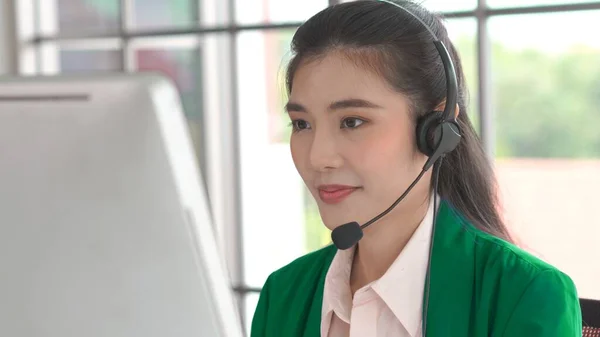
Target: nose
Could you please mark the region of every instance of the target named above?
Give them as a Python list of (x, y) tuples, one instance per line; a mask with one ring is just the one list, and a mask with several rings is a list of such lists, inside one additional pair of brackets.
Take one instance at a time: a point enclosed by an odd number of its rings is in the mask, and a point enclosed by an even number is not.
[(325, 132), (315, 132), (309, 156), (311, 165), (315, 171), (327, 171), (341, 167), (343, 163), (343, 159), (338, 150), (337, 141), (336, 143), (335, 135)]

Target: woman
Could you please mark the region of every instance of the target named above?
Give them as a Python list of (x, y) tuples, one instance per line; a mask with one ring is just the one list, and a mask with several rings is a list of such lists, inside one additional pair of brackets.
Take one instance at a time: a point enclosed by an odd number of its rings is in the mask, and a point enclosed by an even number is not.
[[(332, 245), (302, 257), (270, 275), (262, 291), (252, 324), (252, 337), (289, 336), (333, 337), (338, 336), (446, 336), (466, 337), (496, 336), (559, 337), (581, 336), (581, 315), (575, 286), (568, 276), (516, 247), (500, 215), (493, 171), (467, 115), (465, 82), (459, 58), (440, 19), (420, 6), (407, 1), (356, 1), (333, 6), (317, 14), (299, 28), (292, 41), (294, 56), (288, 68), (287, 83), (290, 100), (286, 107), (292, 124), (291, 149), (296, 168), (317, 202), (323, 223), (334, 232), (343, 224), (354, 222), (364, 224), (375, 217), (376, 223), (366, 228), (359, 242), (339, 249)], [(423, 117), (446, 108), (461, 135), (458, 145), (430, 170), (421, 171), (431, 155), (421, 144)], [(435, 50), (434, 36), (447, 46), (456, 72), (457, 91), (455, 97), (447, 88), (453, 81), (445, 75), (442, 50)], [(384, 216), (376, 218), (412, 185), (410, 193)], [(426, 133), (428, 144), (436, 144), (432, 134)], [(431, 183), (439, 171), (439, 187)]]

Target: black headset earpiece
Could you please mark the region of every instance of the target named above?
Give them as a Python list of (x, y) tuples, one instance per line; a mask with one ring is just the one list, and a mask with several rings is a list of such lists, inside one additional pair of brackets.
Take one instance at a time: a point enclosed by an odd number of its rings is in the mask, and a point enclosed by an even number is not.
[(423, 169), (427, 170), (440, 158), (455, 149), (460, 141), (461, 137), (460, 129), (457, 123), (453, 120), (448, 121), (443, 119), (444, 112), (434, 111), (422, 117), (418, 120), (416, 129), (417, 145), (419, 151), (426, 155), (428, 159)]
[(436, 125), (440, 124), (443, 114), (441, 111), (435, 111), (424, 115), (420, 117), (417, 122), (416, 137), (417, 135), (417, 144), (419, 151), (429, 157), (432, 155), (435, 149), (435, 144), (431, 130), (435, 128)]

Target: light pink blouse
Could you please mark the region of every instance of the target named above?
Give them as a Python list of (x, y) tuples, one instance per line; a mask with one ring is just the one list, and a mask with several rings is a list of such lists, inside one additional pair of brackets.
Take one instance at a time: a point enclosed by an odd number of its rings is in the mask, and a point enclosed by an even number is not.
[(406, 246), (383, 276), (379, 279), (358, 290), (353, 299), (351, 292), (349, 281), (354, 249), (338, 250), (327, 273), (324, 288), (324, 294), (322, 310), (321, 337), (421, 337), (422, 307), (430, 238), (432, 229), (433, 211), (433, 199), (431, 199), (426, 215)]

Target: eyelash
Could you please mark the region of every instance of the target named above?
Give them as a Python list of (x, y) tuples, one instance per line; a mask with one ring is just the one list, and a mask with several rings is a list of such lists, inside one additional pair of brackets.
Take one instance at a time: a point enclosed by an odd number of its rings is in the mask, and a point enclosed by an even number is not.
[[(347, 118), (343, 118), (340, 124), (344, 125), (343, 124), (343, 123), (349, 120), (355, 120), (360, 121), (360, 123), (362, 123), (355, 127), (343, 127), (342, 125), (342, 128), (349, 129), (356, 129), (360, 127), (363, 123), (367, 122), (365, 119), (357, 117), (345, 117)], [(293, 131), (294, 132), (298, 132), (306, 129), (302, 129), (298, 128), (297, 123), (300, 122), (307, 122), (301, 119), (295, 119), (297, 120), (292, 120), (289, 125), (290, 126), (292, 127)]]

